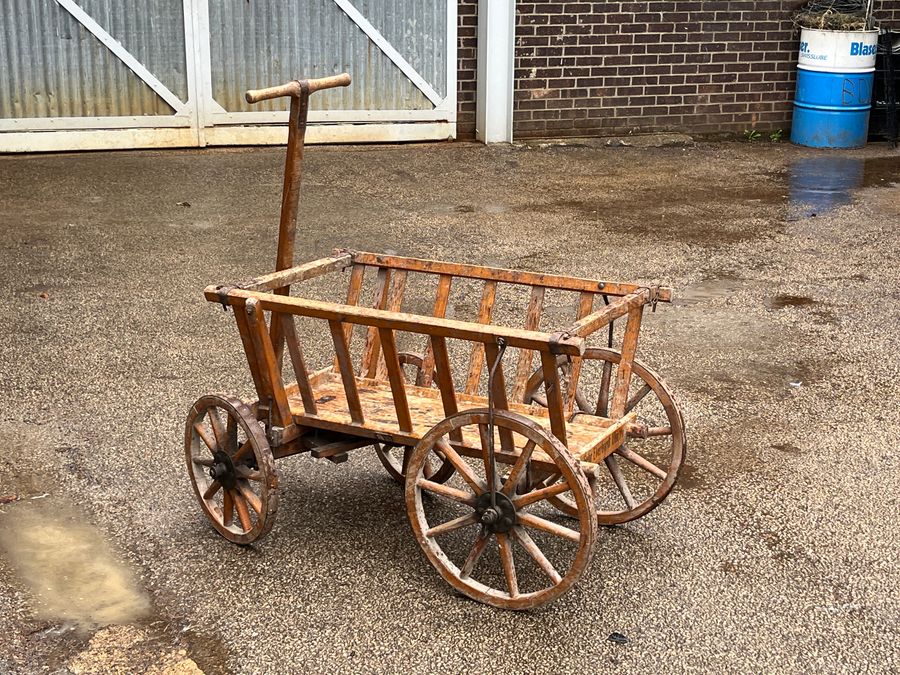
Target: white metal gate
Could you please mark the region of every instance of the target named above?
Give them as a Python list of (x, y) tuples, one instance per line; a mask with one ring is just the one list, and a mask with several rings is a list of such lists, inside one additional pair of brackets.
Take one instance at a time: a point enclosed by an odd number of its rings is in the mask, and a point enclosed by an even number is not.
[(452, 0), (116, 0), (7, 0), (12, 6), (0, 30), (0, 52), (8, 58), (0, 73), (0, 151), (19, 152), (55, 150), (279, 143), (286, 141), (286, 103), (277, 100), (251, 107), (243, 100), (244, 89), (280, 84), (296, 77), (319, 77), (347, 70), (355, 78), (351, 88), (326, 92), (312, 99), (308, 142), (364, 142), (447, 139), (456, 136), (456, 3)]

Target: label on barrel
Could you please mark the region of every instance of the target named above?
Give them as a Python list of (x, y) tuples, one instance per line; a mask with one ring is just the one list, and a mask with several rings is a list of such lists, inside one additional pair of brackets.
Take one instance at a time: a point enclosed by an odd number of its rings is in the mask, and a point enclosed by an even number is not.
[(868, 72), (874, 70), (878, 31), (866, 31), (850, 32), (817, 30), (804, 28), (801, 33), (798, 64), (801, 69), (840, 73), (853, 73)]

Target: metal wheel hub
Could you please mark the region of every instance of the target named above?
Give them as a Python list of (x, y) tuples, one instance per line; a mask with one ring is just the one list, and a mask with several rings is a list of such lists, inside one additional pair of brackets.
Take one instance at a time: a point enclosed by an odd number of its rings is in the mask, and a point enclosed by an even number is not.
[(491, 492), (486, 492), (476, 499), (475, 510), (476, 516), (481, 524), (492, 534), (498, 533), (503, 534), (509, 532), (517, 523), (516, 509), (512, 501), (505, 495), (500, 492), (495, 493), (496, 499), (494, 507), (491, 503)]
[(226, 489), (231, 490), (235, 488), (237, 479), (234, 465), (230, 456), (226, 453), (222, 451), (216, 451), (213, 455), (214, 464), (209, 470), (209, 474), (212, 479), (217, 481)]

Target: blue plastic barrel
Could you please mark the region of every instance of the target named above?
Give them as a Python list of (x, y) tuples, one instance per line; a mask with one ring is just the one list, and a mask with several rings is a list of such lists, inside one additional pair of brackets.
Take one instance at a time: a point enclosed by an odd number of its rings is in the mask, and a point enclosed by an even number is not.
[(791, 141), (796, 144), (820, 148), (855, 148), (866, 144), (876, 55), (878, 31), (846, 32), (804, 29), (801, 33), (800, 55), (791, 134)]

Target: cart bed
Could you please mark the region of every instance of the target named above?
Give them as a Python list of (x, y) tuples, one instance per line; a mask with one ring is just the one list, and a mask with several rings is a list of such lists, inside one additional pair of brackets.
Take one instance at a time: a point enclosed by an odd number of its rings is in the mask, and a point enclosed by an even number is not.
[[(288, 398), (295, 423), (302, 427), (311, 427), (394, 443), (414, 445), (433, 427), (446, 417), (440, 393), (437, 389), (405, 384), (405, 390), (412, 421), (412, 431), (399, 433), (394, 398), (390, 384), (376, 379), (357, 377), (356, 381), (365, 420), (365, 426), (354, 424), (350, 415), (344, 387), (340, 374), (324, 371), (310, 378), (318, 413), (313, 416), (306, 414), (300, 394), (292, 394)], [(625, 433), (634, 416), (628, 415), (618, 421), (584, 414), (579, 414), (566, 422), (566, 434), (570, 451), (576, 459), (593, 463), (599, 462), (623, 442)], [(550, 425), (547, 407), (509, 403), (509, 410), (519, 413), (544, 426)], [(483, 408), (488, 406), (487, 397), (457, 393), (456, 397), (461, 408)], [(481, 452), (480, 440), (474, 435), (463, 438), (463, 446)]]

